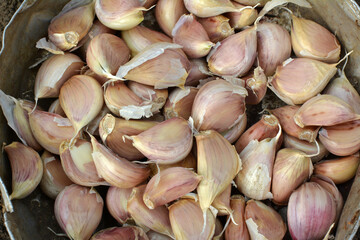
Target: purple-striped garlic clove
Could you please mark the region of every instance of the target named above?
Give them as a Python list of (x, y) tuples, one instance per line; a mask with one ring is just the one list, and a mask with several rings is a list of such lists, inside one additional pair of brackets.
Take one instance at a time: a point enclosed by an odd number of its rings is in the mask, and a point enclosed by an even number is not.
[(243, 79), (245, 80), (246, 88), (248, 92), (248, 95), (245, 100), (247, 104), (254, 105), (258, 104), (261, 102), (265, 95), (267, 90), (267, 78), (262, 68), (258, 67), (254, 69), (253, 73), (250, 74), (242, 78)]
[(66, 118), (66, 115), (61, 106), (60, 103), (59, 99), (56, 99), (50, 106), (48, 110), (49, 113), (54, 113), (59, 115), (65, 118)]
[(251, 25), (254, 23), (258, 16), (258, 12), (255, 8), (247, 7), (244, 5), (234, 2), (233, 1), (233, 5), (238, 8), (243, 10), (242, 11), (236, 12), (230, 12), (225, 14), (225, 16), (229, 18), (230, 22), (229, 22), (232, 28), (238, 30)]
[(169, 119), (173, 117), (181, 117), (188, 120), (191, 115), (192, 108), (193, 106), (194, 100), (199, 90), (199, 89), (192, 87), (185, 87), (184, 89), (178, 88), (175, 89), (170, 93), (163, 110), (164, 111), (165, 119)]
[(211, 74), (208, 69), (207, 63), (204, 58), (200, 58), (198, 59), (191, 59), (190, 62), (191, 68), (188, 76), (185, 83), (185, 86), (194, 86), (194, 87), (198, 85), (200, 80), (207, 78), (211, 75)]
[(241, 135), (245, 130), (247, 125), (247, 118), (246, 114), (244, 114), (239, 123), (238, 123), (230, 129), (221, 133), (229, 142), (233, 144), (236, 140), (238, 140)]
[(182, 15), (187, 13), (183, 0), (159, 0), (156, 6), (155, 11), (155, 16), (158, 23), (160, 27), (167, 35), (171, 37), (172, 35), (172, 31), (175, 25), (179, 19)]
[(210, 0), (184, 0), (184, 3), (187, 10), (191, 13), (198, 17), (203, 18), (215, 16), (222, 14), (226, 12), (239, 11), (233, 4), (230, 0), (220, 0), (216, 1)]
[(149, 240), (145, 232), (141, 227), (133, 226), (128, 226), (124, 227), (117, 227), (107, 228), (100, 231), (96, 233), (92, 236), (90, 240), (115, 240), (128, 239), (145, 240)]
[(250, 240), (250, 236), (246, 225), (245, 218), (245, 200), (243, 196), (239, 195), (234, 195), (232, 196), (231, 197), (230, 204), (231, 208), (233, 211), (233, 218), (236, 223), (236, 225), (234, 222), (230, 222), (226, 230), (225, 231), (225, 239), (237, 239)]
[(118, 188), (114, 186), (111, 186), (108, 190), (106, 197), (106, 205), (108, 210), (111, 215), (118, 223), (123, 224), (128, 220), (131, 218), (130, 214), (127, 209), (128, 198), (129, 199), (132, 192), (132, 188)]
[(225, 188), (225, 190), (217, 195), (212, 204), (212, 206), (216, 208), (218, 211), (218, 212), (217, 216), (232, 215), (233, 213), (233, 211), (230, 205), (231, 192), (232, 184), (229, 184), (229, 186)]
[(172, 238), (170, 238), (170, 237), (159, 233), (152, 230), (151, 230), (147, 232), (147, 237), (148, 235), (149, 240), (172, 240)]
[(203, 26), (209, 37), (211, 42), (215, 43), (223, 40), (229, 36), (234, 34), (234, 30), (230, 25), (229, 18), (226, 17), (222, 15), (218, 15), (216, 16), (204, 18), (198, 18), (198, 22)]
[(104, 117), (111, 112), (107, 107), (105, 103), (102, 108), (98, 114), (86, 127), (86, 131), (92, 135), (99, 136), (100, 136), (99, 129), (100, 122), (101, 122)]

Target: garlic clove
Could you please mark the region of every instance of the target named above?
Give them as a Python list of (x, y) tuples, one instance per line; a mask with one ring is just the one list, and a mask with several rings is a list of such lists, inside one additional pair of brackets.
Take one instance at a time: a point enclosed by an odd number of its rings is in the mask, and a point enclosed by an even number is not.
[(221, 79), (218, 79), (207, 83), (201, 87), (195, 98), (192, 109), (192, 113), (191, 115), (194, 120), (194, 127), (200, 131), (212, 129), (221, 132), (228, 130), (237, 124), (245, 113), (245, 98), (247, 91), (242, 87), (233, 84)]
[(336, 63), (340, 59), (341, 46), (335, 36), (325, 28), (319, 24), (313, 21), (303, 18), (299, 18), (292, 14), (291, 42), (293, 49), (297, 57), (305, 57), (313, 59), (330, 63)]
[(37, 102), (39, 98), (43, 98), (58, 97), (60, 90), (61, 86), (71, 77), (77, 74), (84, 65), (83, 61), (79, 57), (74, 54), (70, 53), (66, 53), (63, 55), (56, 55), (52, 56), (43, 63), (38, 71), (36, 76), (34, 89), (35, 101)]
[(94, 9), (94, 5), (93, 1), (83, 1), (83, 3), (78, 4), (68, 3), (58, 15), (52, 19), (50, 24), (48, 28), (48, 34), (50, 41), (54, 44), (59, 48), (64, 51), (68, 50), (77, 46), (79, 41), (86, 36), (92, 25), (95, 15)]
[(277, 67), (275, 75), (269, 80), (269, 87), (278, 97), (289, 105), (302, 104), (322, 91), (337, 71), (336, 64), (329, 64), (307, 58), (287, 59), (282, 65)]
[(54, 209), (56, 219), (61, 228), (62, 228), (70, 239), (89, 239), (100, 223), (103, 211), (103, 200), (99, 194), (93, 188), (92, 189), (74, 184), (73, 185), (67, 186), (56, 198)]
[(360, 158), (358, 152), (357, 154), (345, 157), (328, 160), (325, 160), (318, 163), (314, 166), (314, 173), (317, 174), (328, 177), (336, 184), (341, 184), (351, 179), (355, 176), (357, 170), (360, 163)]
[(314, 182), (306, 182), (291, 194), (288, 205), (287, 212), (287, 216), (289, 231), (293, 239), (322, 239), (325, 235), (335, 220), (336, 214), (336, 204), (332, 195), (326, 190), (318, 184)]
[(266, 76), (271, 76), (275, 73), (277, 66), (281, 65), (284, 61), (290, 58), (291, 52), (291, 40), (290, 35), (286, 29), (279, 25), (274, 23), (267, 22), (263, 22), (257, 25), (257, 46), (259, 66), (263, 69)]
[(231, 27), (237, 30), (238, 30), (251, 25), (254, 23), (258, 16), (258, 12), (255, 8), (247, 7), (246, 9), (246, 6), (235, 2), (233, 2), (233, 5), (239, 9), (243, 9), (242, 11), (236, 12), (230, 12), (225, 14), (225, 16), (229, 18)]
[(215, 44), (211, 42), (208, 36), (206, 31), (200, 23), (195, 19), (194, 15), (190, 14), (189, 15), (183, 14), (179, 19), (172, 30), (173, 42), (183, 46), (183, 50), (189, 58), (200, 58), (205, 56), (209, 53), (211, 49)]
[(246, 204), (245, 211), (245, 220), (251, 239), (283, 239), (287, 230), (287, 228), (282, 218), (279, 213), (278, 213), (272, 208), (266, 205), (260, 201), (249, 200)]
[(151, 230), (147, 232), (147, 237), (148, 235), (149, 240), (169, 240), (173, 239), (167, 236)]
[(234, 0), (234, 1), (244, 5), (252, 6), (256, 6), (256, 5), (260, 6), (260, 7), (265, 5), (266, 3), (270, 1), (271, 0)]
[(296, 113), (293, 118), (296, 124), (301, 127), (308, 126), (331, 126), (355, 120), (360, 119), (360, 115), (356, 114), (353, 108), (345, 102), (339, 98), (331, 95), (319, 95), (314, 97), (307, 101), (300, 107)]
[(108, 149), (97, 141), (93, 136), (90, 136), (93, 149), (92, 156), (97, 170), (99, 175), (103, 178), (110, 184), (117, 187), (122, 188), (131, 188), (136, 186), (146, 180), (149, 175), (149, 169), (145, 166), (139, 165), (131, 162), (126, 159), (120, 157), (115, 155), (112, 151)]
[(140, 0), (143, 2), (140, 4), (146, 8), (150, 8), (156, 5), (158, 1), (159, 0)]
[(132, 188), (119, 188), (112, 186), (108, 189), (108, 191), (106, 197), (106, 205), (108, 210), (111, 215), (118, 223), (123, 224), (131, 217), (129, 211), (128, 213), (127, 207), (128, 199), (129, 199), (132, 192)]
[(80, 73), (81, 75), (85, 75), (95, 78), (101, 85), (105, 84), (108, 80), (108, 78), (104, 77), (98, 75), (94, 72), (87, 66), (83, 67)]
[(95, 9), (96, 15), (100, 21), (106, 26), (112, 29), (117, 30), (128, 30), (140, 24), (144, 19), (143, 12), (147, 9), (144, 7), (142, 7), (141, 1), (128, 1), (106, 0), (96, 0), (95, 5)]
[(165, 119), (169, 119), (173, 117), (181, 117), (185, 119), (189, 119), (194, 101), (195, 97), (198, 93), (198, 89), (193, 87), (186, 87), (183, 89), (177, 88), (173, 90), (172, 91), (169, 95), (169, 98), (168, 98), (164, 107), (164, 111)]
[(245, 200), (243, 196), (239, 195), (235, 195), (231, 197), (230, 204), (231, 208), (233, 211), (233, 218), (235, 222), (230, 222), (225, 232), (225, 239), (237, 239), (250, 240), (249, 232), (248, 231), (245, 220)]
[(310, 157), (303, 152), (299, 150), (295, 149), (284, 148), (277, 152), (273, 169), (272, 182), (272, 189), (273, 197), (272, 201), (279, 205), (286, 205), (291, 194), (294, 190), (304, 182), (312, 175), (313, 171), (313, 166)]
[(258, 68), (255, 68), (253, 73), (246, 76), (242, 78), (246, 81), (246, 88), (248, 92), (248, 96), (246, 98), (246, 103), (251, 105), (255, 105), (260, 103), (264, 97), (266, 93), (267, 89), (267, 78), (263, 71), (261, 67), (256, 67)]
[(226, 76), (242, 76), (246, 74), (250, 69), (255, 61), (257, 47), (256, 30), (255, 26), (247, 29), (235, 34), (228, 37), (219, 43), (217, 47), (215, 46), (213, 50), (209, 53), (208, 57), (208, 64), (210, 71), (217, 75)]
[(48, 110), (49, 113), (54, 113), (59, 115), (65, 118), (66, 118), (66, 115), (61, 106), (60, 103), (59, 99), (56, 99), (50, 106)]
[(81, 129), (89, 123), (97, 116), (101, 109), (103, 105), (103, 91), (100, 84), (93, 78), (88, 76), (82, 75), (77, 75), (70, 78), (61, 88), (59, 98), (60, 104), (73, 126), (77, 134)]
[(207, 33), (209, 37), (211, 42), (215, 43), (223, 40), (229, 36), (234, 34), (234, 29), (231, 27), (229, 22), (229, 18), (226, 17), (222, 15), (218, 15), (216, 16), (205, 18), (199, 18), (198, 21), (203, 27)]
[[(199, 197), (199, 202), (203, 212), (207, 210), (217, 196), (227, 188), (241, 168), (241, 160), (234, 147), (221, 135), (217, 132), (209, 129), (208, 131), (202, 132), (195, 136), (197, 147), (197, 157), (198, 161), (197, 170), (198, 174), (203, 177), (203, 178), (197, 188), (197, 192)], [(222, 162), (218, 160), (222, 158)]]
[(156, 208), (152, 209), (148, 208), (143, 201), (143, 194), (147, 185), (142, 185), (133, 189), (129, 199), (128, 200), (127, 209), (131, 216), (135, 221), (138, 226), (143, 227), (149, 228), (164, 235), (174, 238), (170, 223), (169, 216), (169, 211), (166, 206), (160, 206)]
[(145, 232), (142, 228), (134, 226), (127, 226), (125, 227), (115, 227), (104, 229), (96, 233), (92, 236), (90, 240), (115, 240), (128, 239), (145, 240), (149, 240)]
[(221, 135), (223, 135), (229, 142), (233, 144), (236, 140), (238, 140), (242, 133), (245, 131), (247, 123), (247, 118), (246, 114), (244, 114), (239, 123), (238, 123), (230, 129), (227, 131), (222, 132)]
[(223, 231), (224, 228), (221, 222), (218, 218), (216, 218), (215, 225), (215, 230), (213, 240), (224, 240)]
[(158, 23), (160, 27), (168, 36), (172, 36), (172, 31), (174, 27), (178, 20), (182, 15), (187, 13), (183, 0), (159, 0), (156, 6), (155, 11), (155, 16)]
[(99, 126), (101, 121), (106, 115), (110, 113), (110, 111), (107, 107), (106, 104), (104, 104), (98, 115), (86, 126), (86, 132), (90, 133), (92, 135), (100, 136), (99, 130)]
[(191, 59), (190, 61), (191, 69), (190, 69), (188, 77), (187, 77), (185, 85), (188, 86), (196, 86), (198, 85), (200, 80), (203, 79), (207, 78), (211, 74), (208, 70), (207, 62), (202, 58), (198, 58), (200, 59)]
[[(176, 239), (203, 239), (210, 240), (214, 234), (215, 230), (215, 223), (216, 218), (209, 208), (204, 214), (198, 203), (191, 199), (181, 199), (169, 207), (169, 216), (172, 228)], [(204, 219), (206, 220), (204, 224)], [(191, 219), (191, 221), (188, 220)]]
[(198, 17), (203, 18), (215, 16), (219, 15), (226, 12), (238, 11), (238, 10), (233, 4), (230, 0), (216, 0), (218, 1), (210, 0), (184, 0), (184, 3), (187, 10)]
[(73, 145), (71, 145), (69, 140), (62, 142), (59, 149), (60, 153), (60, 157), (62, 166), (67, 176), (75, 183), (79, 185), (89, 187), (103, 185), (109, 185), (104, 179), (98, 176), (98, 172), (95, 165), (92, 155), (91, 155), (93, 151), (91, 143), (89, 141), (81, 139), (76, 139)]
[(120, 38), (112, 34), (107, 33), (103, 33), (98, 35), (91, 40), (87, 49), (86, 57), (86, 61), (90, 69), (96, 74), (101, 77), (106, 78), (113, 78), (120, 66), (124, 64), (129, 61), (130, 57), (130, 50), (124, 41)]
[(189, 126), (187, 121), (181, 118), (175, 117), (177, 118), (172, 118), (158, 124), (148, 129), (137, 135), (127, 137), (133, 141), (133, 146), (136, 148), (146, 157), (152, 162), (155, 162), (159, 164), (169, 164), (178, 162), (184, 159), (188, 155), (191, 150), (193, 142), (193, 136), (191, 128)]
[(233, 214), (233, 212), (230, 205), (230, 201), (232, 184), (229, 184), (229, 186), (225, 188), (225, 190), (219, 194), (217, 195), (212, 204), (212, 206), (216, 208), (218, 211), (218, 216), (231, 215)]
[(143, 196), (143, 200), (145, 204), (149, 209), (153, 209), (159, 206), (164, 205), (196, 189), (197, 186), (202, 178), (191, 170), (181, 167), (171, 167), (173, 168), (168, 168), (153, 176), (150, 180), (147, 185)]
[(43, 174), (43, 164), (41, 159), (38, 153), (31, 148), (19, 142), (14, 142), (9, 145), (5, 145), (4, 149), (7, 154), (11, 166), (12, 180), (12, 192), (9, 199), (21, 199), (26, 197), (33, 192), (40, 182), (42, 178)]
[(41, 157), (43, 165), (43, 175), (40, 184), (41, 189), (49, 198), (55, 199), (58, 194), (67, 186), (68, 186), (74, 183), (69, 179), (64, 170), (58, 157), (56, 157), (52, 154), (46, 151), (45, 150)]

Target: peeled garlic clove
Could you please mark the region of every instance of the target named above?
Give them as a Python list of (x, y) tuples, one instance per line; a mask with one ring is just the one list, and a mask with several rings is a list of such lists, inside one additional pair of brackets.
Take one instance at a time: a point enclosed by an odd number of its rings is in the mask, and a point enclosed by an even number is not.
[(68, 186), (74, 183), (68, 178), (63, 169), (60, 160), (52, 154), (46, 151), (41, 156), (43, 164), (43, 175), (40, 184), (41, 190), (49, 197), (55, 199), (58, 194), (67, 186)]
[(226, 76), (242, 76), (246, 74), (250, 69), (255, 61), (257, 47), (256, 30), (255, 26), (247, 29), (235, 34), (228, 37), (222, 41), (209, 53), (208, 58), (208, 64), (210, 71), (217, 75)]
[(234, 0), (234, 1), (244, 5), (253, 6), (257, 5), (259, 6), (263, 6), (268, 2), (271, 0)]
[(307, 101), (301, 106), (293, 117), (296, 124), (301, 127), (308, 126), (331, 126), (355, 120), (360, 119), (360, 115), (356, 114), (353, 108), (345, 102), (339, 98), (331, 95), (319, 95), (314, 97)]
[[(167, 42), (171, 43), (172, 39), (161, 32), (155, 31), (146, 27), (140, 25), (125, 31), (121, 31), (121, 35), (127, 46), (130, 48), (132, 56), (136, 55), (144, 49), (154, 43), (159, 42)], [(157, 9), (160, 3), (158, 3), (156, 7), (156, 9)]]
[(75, 183), (79, 185), (91, 187), (91, 186), (108, 185), (103, 178), (99, 177), (92, 155), (93, 150), (90, 142), (86, 140), (80, 139), (76, 139), (73, 145), (70, 144), (70, 140), (67, 140), (61, 143), (59, 150), (60, 152), (60, 157), (62, 166), (67, 176)]
[(113, 78), (120, 66), (124, 64), (129, 61), (130, 57), (130, 50), (122, 39), (112, 34), (107, 33), (103, 33), (98, 35), (91, 40), (87, 49), (86, 57), (86, 61), (90, 69), (95, 73), (101, 77), (106, 78)]
[(322, 161), (318, 163), (314, 166), (314, 172), (315, 174), (319, 174), (330, 178), (336, 184), (341, 184), (351, 179), (355, 176), (357, 170), (360, 163), (360, 159), (359, 154), (355, 154), (357, 155), (353, 155), (345, 157)]
[(347, 156), (355, 153), (360, 150), (360, 120), (350, 122), (341, 124), (333, 126), (321, 128), (319, 132), (319, 138), (321, 142), (325, 147), (328, 151), (338, 156)]
[(169, 240), (173, 239), (167, 236), (151, 230), (147, 232), (147, 237), (148, 235), (149, 240)]
[[(200, 207), (199, 203), (191, 199), (182, 199), (172, 204), (169, 208), (169, 216), (172, 228), (176, 239), (194, 239), (195, 235), (197, 239), (204, 239), (209, 240), (213, 237), (215, 230), (215, 222), (216, 216), (214, 216), (210, 209), (207, 209), (203, 217), (203, 212)], [(204, 219), (206, 220), (204, 224)]]
[[(311, 159), (313, 163), (317, 162), (327, 156), (329, 152), (328, 151), (322, 143), (318, 140), (317, 141), (317, 145), (315, 142), (311, 143), (308, 142), (286, 134), (282, 134), (284, 135), (284, 140), (283, 140), (285, 149), (286, 148), (292, 148), (297, 149), (303, 152), (308, 155), (312, 155)], [(319, 150), (318, 148), (319, 145)]]
[(71, 77), (77, 74), (84, 65), (83, 61), (79, 57), (74, 54), (70, 53), (66, 53), (63, 55), (53, 55), (42, 64), (36, 76), (34, 89), (35, 101), (36, 101), (40, 98), (58, 97), (60, 90), (61, 86)]
[(95, 5), (95, 9), (96, 15), (101, 22), (106, 26), (112, 29), (117, 30), (127, 30), (132, 28), (140, 24), (144, 19), (143, 12), (147, 9), (141, 6), (141, 1), (128, 1), (120, 0), (122, 1), (114, 0), (96, 0)]
[(98, 232), (92, 236), (90, 240), (113, 240), (130, 239), (145, 240), (149, 240), (146, 234), (142, 228), (134, 226), (127, 226), (125, 227), (115, 227), (104, 229)]
[(188, 86), (196, 86), (198, 85), (200, 80), (203, 79), (207, 78), (210, 74), (210, 73), (208, 70), (207, 64), (205, 60), (201, 58), (197, 59), (191, 59), (190, 61), (191, 69), (190, 69), (188, 77), (187, 77), (185, 85)]
[(191, 170), (185, 168), (179, 167), (173, 167), (161, 171), (155, 175), (151, 178), (147, 185), (143, 196), (143, 200), (146, 205), (149, 209), (153, 209), (159, 206), (164, 205), (186, 194), (195, 190), (198, 184), (202, 178)]
[[(48, 34), (50, 41), (54, 44), (59, 48), (64, 51), (68, 50), (77, 46), (79, 41), (86, 35), (92, 26), (95, 15), (94, 9), (94, 5), (93, 1), (83, 1), (79, 4), (74, 4), (70, 2), (57, 16), (52, 19), (50, 24), (48, 28)], [(73, 4), (75, 6), (70, 6)]]
[(5, 146), (4, 149), (7, 154), (8, 158), (10, 162), (12, 175), (12, 194), (10, 195), (10, 199), (21, 199), (26, 197), (33, 192), (33, 191), (41, 181), (43, 173), (43, 166), (42, 161), (38, 153), (31, 148), (26, 146), (19, 142), (14, 142), (9, 145)]
[(183, 14), (180, 18), (175, 25), (172, 31), (173, 42), (183, 46), (183, 49), (189, 58), (200, 58), (206, 56), (210, 51), (210, 50), (215, 44), (211, 42), (205, 30), (201, 24), (195, 19), (194, 15), (190, 14), (189, 15)]
[[(199, 202), (202, 210), (204, 211), (209, 208), (216, 197), (218, 195), (226, 189), (234, 178), (241, 168), (241, 160), (234, 147), (222, 136), (217, 132), (209, 129), (208, 131), (202, 132), (195, 136), (197, 147), (197, 156), (198, 162), (197, 171), (203, 178), (197, 188), (197, 192), (199, 197)], [(222, 162), (218, 160), (222, 158)]]
[(287, 228), (282, 218), (279, 213), (278, 213), (272, 208), (266, 205), (260, 201), (249, 200), (246, 204), (245, 211), (245, 218), (246, 223), (251, 239), (283, 239), (287, 230)]
[(198, 17), (202, 18), (215, 16), (227, 12), (238, 11), (238, 10), (233, 4), (230, 0), (216, 0), (218, 1), (210, 0), (184, 0), (184, 3), (187, 10), (192, 13)]
[(234, 143), (241, 135), (245, 130), (246, 129), (247, 121), (247, 117), (245, 113), (238, 124), (237, 124), (233, 127), (227, 131), (225, 131), (221, 133), (230, 143)]
[(338, 41), (334, 34), (330, 32), (325, 28), (319, 24), (313, 21), (303, 18), (299, 18), (292, 14), (291, 42), (293, 49), (297, 57), (305, 57), (313, 59), (330, 63), (335, 63), (340, 59), (341, 46)]
[(230, 22), (229, 22), (232, 28), (238, 30), (251, 25), (253, 24), (258, 16), (258, 11), (254, 8), (244, 8), (247, 7), (238, 3), (234, 2), (233, 5), (239, 9), (243, 9), (242, 11), (236, 12), (231, 12), (224, 14), (229, 18)]
[(146, 180), (149, 175), (149, 170), (147, 167), (133, 163), (132, 163), (126, 159), (117, 156), (111, 151), (101, 144), (92, 136), (90, 136), (93, 149), (92, 156), (97, 170), (99, 175), (112, 185), (121, 188), (131, 188), (136, 186)]
[(137, 135), (129, 137), (133, 142), (133, 146), (136, 148), (149, 159), (159, 164), (169, 164), (179, 162), (187, 156), (191, 150), (193, 142), (193, 137), (191, 128), (189, 126), (187, 121), (181, 118), (177, 117), (176, 118), (172, 118), (160, 123), (155, 126), (148, 129)]
[(233, 214), (233, 212), (230, 205), (231, 190), (232, 186), (230, 183), (229, 186), (225, 188), (225, 190), (221, 193), (218, 195), (217, 195), (212, 204), (212, 206), (216, 208), (218, 211), (218, 216), (221, 216)]
[(261, 141), (267, 138), (272, 138), (276, 136), (279, 131), (279, 120), (273, 115), (263, 115), (261, 119), (244, 132), (235, 144), (236, 149), (238, 153), (241, 153), (244, 148), (253, 140), (256, 140)]
[(279, 25), (274, 23), (267, 22), (263, 22), (257, 25), (257, 47), (259, 66), (263, 69), (266, 76), (270, 76), (274, 74), (277, 67), (290, 57), (291, 53), (291, 40), (290, 35), (286, 29)]
[(278, 97), (289, 105), (302, 104), (322, 91), (337, 71), (336, 64), (329, 64), (307, 58), (287, 59), (282, 65), (277, 67), (275, 75), (269, 80), (269, 87)]
[(234, 33), (234, 29), (230, 26), (229, 20), (230, 19), (221, 15), (205, 18), (199, 18), (198, 21), (204, 28), (206, 31), (210, 39), (210, 41), (215, 43), (223, 40)]
[(61, 106), (75, 129), (76, 133), (80, 132), (80, 130), (94, 119), (100, 111), (103, 105), (103, 91), (100, 84), (93, 78), (88, 76), (82, 75), (77, 75), (70, 78), (61, 88), (59, 98)]
[(74, 184), (65, 188), (56, 198), (54, 209), (56, 219), (61, 228), (63, 229), (70, 239), (89, 239), (100, 223), (103, 211), (103, 200), (99, 194), (92, 188), (88, 188)]
[(169, 98), (168, 98), (164, 107), (164, 114), (166, 119), (169, 119), (173, 117), (181, 117), (185, 119), (189, 119), (195, 97), (198, 92), (198, 89), (193, 87), (186, 87), (183, 89), (177, 88), (173, 90), (172, 91), (169, 95)]
[(248, 92), (248, 96), (246, 98), (246, 103), (248, 104), (255, 105), (261, 102), (265, 95), (267, 90), (267, 78), (262, 68), (260, 67), (256, 67), (258, 68), (255, 68), (253, 73), (242, 78), (246, 81), (246, 88)]
[(192, 109), (192, 113), (191, 115), (194, 120), (194, 127), (200, 131), (212, 129), (221, 132), (228, 130), (237, 124), (245, 113), (245, 98), (247, 91), (242, 87), (233, 84), (221, 79), (218, 79), (207, 83), (201, 87), (195, 98)]
[(58, 99), (54, 101), (50, 106), (48, 110), (49, 113), (54, 113), (66, 118), (66, 114), (65, 113), (61, 107), (59, 99)]
[(243, 162), (242, 170), (236, 175), (235, 181), (240, 192), (241, 192), (246, 196), (258, 200), (262, 200), (266, 199), (273, 198), (273, 195), (270, 191), (273, 170), (273, 166), (275, 158), (276, 148), (277, 143), (281, 135), (281, 129), (279, 124), (279, 129), (277, 135), (272, 138), (266, 138), (260, 141), (256, 140), (251, 140), (247, 146), (241, 151), (240, 156)]
[(237, 239), (250, 240), (249, 232), (248, 231), (245, 220), (245, 200), (243, 196), (239, 195), (235, 195), (231, 197), (230, 204), (231, 208), (233, 211), (233, 218), (236, 223), (236, 225), (234, 222), (230, 222), (225, 232), (225, 239)]
[(172, 36), (172, 31), (175, 25), (179, 19), (182, 15), (187, 13), (183, 0), (159, 0), (156, 6), (155, 11), (155, 16), (158, 23), (160, 27), (168, 36)]
[[(65, 140), (70, 139), (76, 135), (76, 132), (71, 123), (69, 119), (61, 117), (60, 115), (39, 110), (35, 110), (29, 114), (29, 121), (32, 132), (35, 138), (42, 147), (48, 151), (55, 154), (59, 154), (59, 148), (61, 143)], [(27, 111), (31, 112), (31, 108)]]
[(322, 239), (325, 235), (335, 220), (336, 214), (336, 204), (332, 195), (326, 190), (318, 184), (314, 182), (305, 183), (292, 193), (289, 200), (287, 211), (287, 216), (289, 231), (293, 239)]
[(127, 209), (127, 203), (132, 191), (132, 188), (119, 188), (112, 186), (108, 189), (108, 191), (106, 197), (106, 205), (108, 210), (111, 215), (118, 223), (123, 224), (131, 217), (130, 214)]
[(133, 189), (129, 199), (128, 200), (127, 209), (131, 216), (135, 221), (138, 226), (142, 227), (146, 227), (151, 229), (155, 231), (173, 238), (173, 234), (170, 223), (169, 216), (169, 211), (166, 206), (160, 206), (154, 209), (149, 209), (143, 201), (143, 194), (147, 185), (142, 185)]
[(291, 136), (298, 138), (298, 139), (307, 141), (311, 143), (315, 141), (318, 133), (319, 127), (313, 126), (300, 127), (295, 123), (294, 118), (295, 115), (300, 108), (299, 106), (284, 106), (282, 107), (271, 110), (270, 109), (271, 113), (277, 117), (285, 133)]
[(273, 170), (272, 180), (272, 184), (273, 202), (279, 205), (284, 205), (287, 203), (290, 196), (293, 191), (304, 182), (312, 175), (313, 171), (313, 166), (310, 157), (303, 152), (299, 150), (295, 149), (284, 148), (277, 152)]

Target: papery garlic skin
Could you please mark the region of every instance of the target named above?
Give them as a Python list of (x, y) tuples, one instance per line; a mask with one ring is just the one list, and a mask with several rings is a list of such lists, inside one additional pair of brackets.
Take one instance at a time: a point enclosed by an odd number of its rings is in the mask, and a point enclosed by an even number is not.
[(175, 89), (169, 94), (169, 98), (168, 98), (164, 107), (164, 114), (166, 119), (169, 119), (173, 117), (181, 117), (188, 120), (191, 115), (191, 112), (194, 100), (198, 92), (198, 88), (188, 87), (183, 88), (185, 89), (177, 88)]
[(234, 195), (233, 197), (232, 195), (230, 202), (231, 208), (233, 211), (233, 217), (236, 223), (236, 225), (234, 222), (230, 222), (226, 230), (225, 231), (225, 239), (237, 239), (250, 240), (250, 236), (246, 225), (245, 218), (245, 199), (243, 196), (239, 195)]
[(184, 3), (187, 10), (197, 16), (202, 18), (215, 16), (226, 12), (237, 11), (239, 10), (234, 6), (230, 0), (184, 0)]
[(229, 186), (225, 188), (225, 190), (224, 191), (217, 195), (212, 204), (212, 206), (216, 208), (218, 212), (217, 216), (221, 216), (233, 214), (233, 210), (231, 209), (230, 202), (231, 192), (232, 184), (229, 184)]
[(263, 6), (268, 2), (271, 0), (236, 0), (234, 1), (245, 5), (254, 6), (256, 5)]
[(230, 129), (221, 133), (229, 142), (233, 144), (235, 141), (239, 139), (239, 138), (245, 130), (247, 126), (247, 118), (246, 114), (244, 114), (241, 119), (239, 123), (238, 123)]
[(125, 227), (115, 227), (104, 229), (96, 233), (92, 236), (90, 240), (105, 240), (128, 239), (145, 240), (149, 240), (145, 232), (142, 228), (134, 226), (127, 226)]
[(132, 192), (132, 188), (119, 188), (112, 186), (108, 189), (106, 197), (106, 205), (111, 215), (118, 223), (123, 224), (129, 219), (131, 218), (130, 214), (127, 210), (127, 205), (128, 199), (129, 199)]
[(172, 36), (172, 31), (174, 27), (178, 20), (182, 15), (187, 13), (183, 0), (159, 0), (156, 6), (155, 11), (155, 16), (158, 23), (160, 27), (168, 36)]
[(224, 14), (229, 18), (231, 27), (237, 30), (241, 29), (247, 26), (249, 26), (253, 24), (258, 16), (258, 11), (254, 8), (244, 8), (248, 6), (246, 6), (233, 2), (233, 5), (239, 9), (243, 9), (241, 11), (237, 12), (231, 12)]
[(187, 77), (185, 85), (188, 86), (192, 86), (196, 87), (199, 83), (200, 80), (207, 78), (211, 74), (208, 69), (207, 62), (203, 59), (191, 59), (190, 62), (191, 67), (189, 71), (189, 75)]
[(248, 92), (248, 96), (246, 98), (246, 103), (251, 105), (255, 105), (260, 103), (265, 96), (267, 91), (267, 78), (262, 68), (260, 67), (256, 67), (258, 68), (255, 68), (253, 73), (246, 76), (242, 78), (246, 81), (245, 85)]

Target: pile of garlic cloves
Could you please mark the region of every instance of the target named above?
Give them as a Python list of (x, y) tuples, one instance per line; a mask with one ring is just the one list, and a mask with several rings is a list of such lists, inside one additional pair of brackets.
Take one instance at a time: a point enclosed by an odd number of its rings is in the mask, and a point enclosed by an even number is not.
[[(335, 35), (314, 21), (302, 18), (284, 6), (289, 2), (292, 8), (312, 8), (305, 0), (217, 0), (71, 0), (49, 25), (47, 37), (37, 42), (37, 47), (53, 53), (41, 65), (35, 79), (33, 101), (17, 99), (0, 91), (0, 103), (9, 125), (21, 140), (4, 147), (12, 168), (12, 187), (11, 200), (25, 198), (39, 185), (44, 193), (55, 201), (54, 207), (56, 220), (69, 238), (77, 240), (99, 239), (270, 239), (322, 239), (328, 234), (334, 234), (344, 203), (337, 185), (353, 179), (360, 162), (360, 96), (345, 75), (344, 69), (336, 68), (347, 56), (340, 60), (341, 46)], [(266, 109), (256, 117), (246, 109), (264, 102), (264, 98), (271, 91), (284, 103), (275, 109)], [(266, 14), (275, 8), (287, 13), (290, 32)], [(119, 225), (98, 229), (105, 208)], [(152, 15), (156, 20), (155, 27), (150, 28), (144, 25), (145, 15)], [(108, 190), (105, 195), (98, 192), (98, 187)]]

